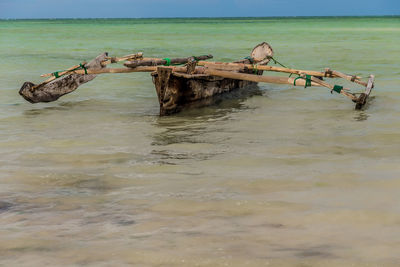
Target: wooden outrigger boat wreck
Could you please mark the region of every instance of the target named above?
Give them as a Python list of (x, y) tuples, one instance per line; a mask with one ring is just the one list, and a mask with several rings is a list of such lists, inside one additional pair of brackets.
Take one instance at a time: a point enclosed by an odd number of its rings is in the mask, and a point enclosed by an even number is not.
[[(268, 43), (264, 42), (253, 48), (250, 56), (238, 61), (225, 63), (221, 62), (211, 62), (206, 60), (211, 59), (213, 55), (194, 56), (183, 58), (144, 58), (142, 52), (122, 57), (109, 57), (107, 53), (103, 53), (88, 63), (84, 62), (63, 71), (54, 72), (42, 75), (42, 77), (51, 77), (41, 83), (36, 85), (30, 82), (25, 82), (18, 93), (31, 103), (46, 102), (54, 101), (66, 94), (73, 92), (81, 85), (94, 79), (97, 74), (116, 73), (150, 72), (155, 86), (160, 106), (160, 116), (176, 113), (187, 107), (197, 103), (204, 103), (216, 96), (238, 89), (256, 85), (260, 82), (276, 84), (286, 84), (305, 87), (316, 86), (329, 88), (331, 93), (335, 92), (349, 98), (356, 103), (355, 109), (363, 109), (374, 86), (374, 75), (369, 75), (368, 81), (362, 81), (361, 77), (347, 74), (327, 68), (323, 71), (316, 71), (293, 69), (285, 67), (274, 59), (273, 50)], [(326, 82), (323, 78), (340, 78), (362, 86), (365, 90), (360, 93), (352, 93), (348, 88)], [(290, 74), (290, 77), (263, 75), (266, 72), (278, 72)], [(107, 68), (108, 64), (125, 61), (123, 68)], [(270, 61), (280, 64), (282, 66), (267, 66)]]

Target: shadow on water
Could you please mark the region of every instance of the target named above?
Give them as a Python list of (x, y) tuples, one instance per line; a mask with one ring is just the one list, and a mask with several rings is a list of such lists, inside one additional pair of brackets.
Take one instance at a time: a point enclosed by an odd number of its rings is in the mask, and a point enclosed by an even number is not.
[(53, 106), (51, 107), (45, 107), (33, 109), (27, 110), (23, 112), (24, 115), (28, 117), (35, 117), (41, 115), (47, 114), (56, 111), (61, 111), (68, 110), (68, 107), (58, 106)]
[(362, 121), (366, 121), (369, 117), (369, 115), (364, 111), (366, 110), (374, 103), (376, 96), (373, 96), (369, 97), (368, 101), (365, 105), (361, 110), (356, 110), (356, 115), (354, 117), (355, 120), (360, 122)]
[(228, 120), (230, 115), (233, 113), (249, 109), (244, 103), (247, 98), (256, 95), (262, 95), (262, 92), (258, 86), (254, 86), (236, 90), (229, 93), (219, 95), (194, 104), (180, 113), (164, 117), (160, 117), (155, 120), (155, 126), (162, 130), (152, 136), (153, 140), (152, 145), (166, 145), (180, 143), (203, 143), (204, 141), (200, 138), (203, 134), (219, 130), (217, 129), (210, 129), (210, 122), (221, 121)]
[(328, 245), (319, 245), (321, 246), (305, 247), (285, 248), (280, 248), (276, 249), (276, 251), (285, 252), (293, 252), (297, 258), (311, 258), (315, 257), (324, 258), (333, 258), (336, 256), (330, 252), (330, 251), (334, 248)]
[(366, 121), (368, 119), (369, 115), (363, 111), (359, 111), (354, 118), (357, 121)]
[(0, 201), (0, 213), (5, 212), (11, 209), (13, 205), (12, 204), (8, 202)]
[(71, 101), (66, 101), (57, 103), (53, 103), (54, 106), (42, 106), (45, 105), (50, 105), (45, 103), (39, 104), (35, 104), (37, 108), (34, 108), (24, 111), (23, 115), (30, 117), (34, 116), (45, 115), (58, 111), (69, 111), (78, 108), (85, 108), (94, 106), (96, 107), (100, 106), (103, 107), (110, 103), (109, 102), (92, 99), (87, 99), (89, 100)]
[[(175, 165), (177, 161), (186, 160), (195, 160), (200, 161), (207, 160), (213, 157), (218, 153), (207, 150), (202, 150), (202, 145), (196, 146), (195, 150), (177, 149), (176, 147), (166, 148), (164, 146), (180, 144), (202, 144), (205, 146), (208, 144), (217, 144), (222, 142), (221, 138), (209, 138), (209, 135), (215, 132), (220, 132), (223, 126), (220, 122), (232, 119), (230, 115), (234, 113), (249, 109), (244, 103), (247, 98), (256, 95), (263, 95), (258, 86), (253, 86), (240, 89), (208, 99), (204, 102), (197, 103), (191, 107), (177, 114), (169, 116), (157, 118), (154, 123), (158, 131), (151, 136), (153, 140), (152, 146), (158, 147), (150, 153), (155, 157), (157, 162), (161, 164)], [(230, 137), (222, 137), (225, 139)]]

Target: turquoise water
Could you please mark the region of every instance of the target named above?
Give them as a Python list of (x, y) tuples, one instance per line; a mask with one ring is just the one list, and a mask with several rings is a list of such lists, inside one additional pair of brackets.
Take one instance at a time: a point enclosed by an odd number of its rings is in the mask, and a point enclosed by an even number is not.
[[(400, 210), (398, 206), (400, 187), (400, 62), (400, 17), (395, 17), (352, 18), (130, 19), (110, 20), (40, 20), (0, 21), (0, 263), (9, 266), (77, 265), (198, 266), (294, 266), (359, 266), (372, 265), (397, 266), (400, 261)], [(213, 106), (187, 111), (171, 117), (158, 117), (158, 101), (149, 73), (103, 75), (53, 103), (29, 104), (17, 94), (24, 81), (40, 82), (40, 74), (67, 68), (106, 51), (115, 57), (141, 51), (148, 57), (168, 57), (213, 54), (216, 61), (231, 61), (248, 56), (253, 46), (265, 40), (271, 44), (279, 61), (293, 68), (322, 70), (326, 67), (361, 76), (376, 74), (376, 83), (371, 102), (364, 111), (355, 111), (352, 101), (323, 89), (259, 84), (260, 94), (250, 97), (232, 97)]]

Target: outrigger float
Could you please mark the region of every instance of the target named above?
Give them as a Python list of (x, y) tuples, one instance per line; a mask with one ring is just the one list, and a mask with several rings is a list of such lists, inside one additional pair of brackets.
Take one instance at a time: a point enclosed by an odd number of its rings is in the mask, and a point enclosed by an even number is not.
[[(273, 50), (268, 43), (263, 42), (254, 48), (249, 57), (239, 61), (226, 63), (205, 61), (214, 57), (212, 55), (194, 56), (183, 58), (144, 58), (142, 52), (122, 57), (109, 57), (107, 53), (103, 53), (88, 63), (84, 62), (66, 70), (40, 75), (49, 78), (40, 84), (25, 82), (18, 93), (31, 103), (46, 102), (51, 102), (77, 89), (81, 85), (94, 79), (97, 74), (116, 73), (151, 72), (160, 105), (160, 115), (170, 115), (196, 103), (208, 103), (207, 101), (203, 101), (233, 90), (254, 85), (260, 82), (275, 84), (286, 84), (305, 87), (316, 86), (328, 88), (331, 92), (335, 92), (349, 98), (356, 103), (355, 109), (363, 109), (374, 86), (374, 75), (369, 75), (368, 81), (362, 81), (361, 77), (347, 74), (327, 68), (323, 71), (312, 71), (287, 68), (275, 60), (273, 56)], [(339, 85), (334, 85), (324, 81), (324, 78), (340, 78), (361, 85), (365, 90), (361, 93), (352, 93), (349, 89)], [(290, 74), (289, 77), (263, 75), (264, 72), (278, 72)], [(107, 68), (108, 64), (125, 61), (124, 68)], [(271, 60), (282, 66), (266, 66)], [(290, 77), (295, 74), (298, 77)]]

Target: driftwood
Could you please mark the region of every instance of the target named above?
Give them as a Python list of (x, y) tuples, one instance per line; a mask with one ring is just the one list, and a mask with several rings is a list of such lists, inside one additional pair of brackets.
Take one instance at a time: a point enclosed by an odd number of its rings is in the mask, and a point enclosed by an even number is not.
[[(32, 103), (45, 102), (49, 102), (54, 101), (64, 95), (72, 92), (77, 89), (80, 85), (88, 82), (94, 79), (97, 76), (93, 74), (81, 75), (83, 74), (71, 74), (55, 80), (49, 83), (37, 86), (30, 82), (25, 82), (19, 91), (19, 93), (23, 98)], [(84, 66), (89, 70), (92, 69), (100, 69), (104, 67), (101, 63), (105, 60), (109, 53), (103, 53)]]
[(197, 61), (198, 60), (204, 60), (213, 58), (213, 56), (211, 55), (205, 55), (201, 56), (195, 57), (193, 55), (192, 57), (180, 58), (162, 59), (152, 59), (136, 60), (127, 62), (124, 64), (126, 67), (133, 68), (140, 66), (151, 66), (168, 65), (181, 64), (185, 64), (194, 59)]

